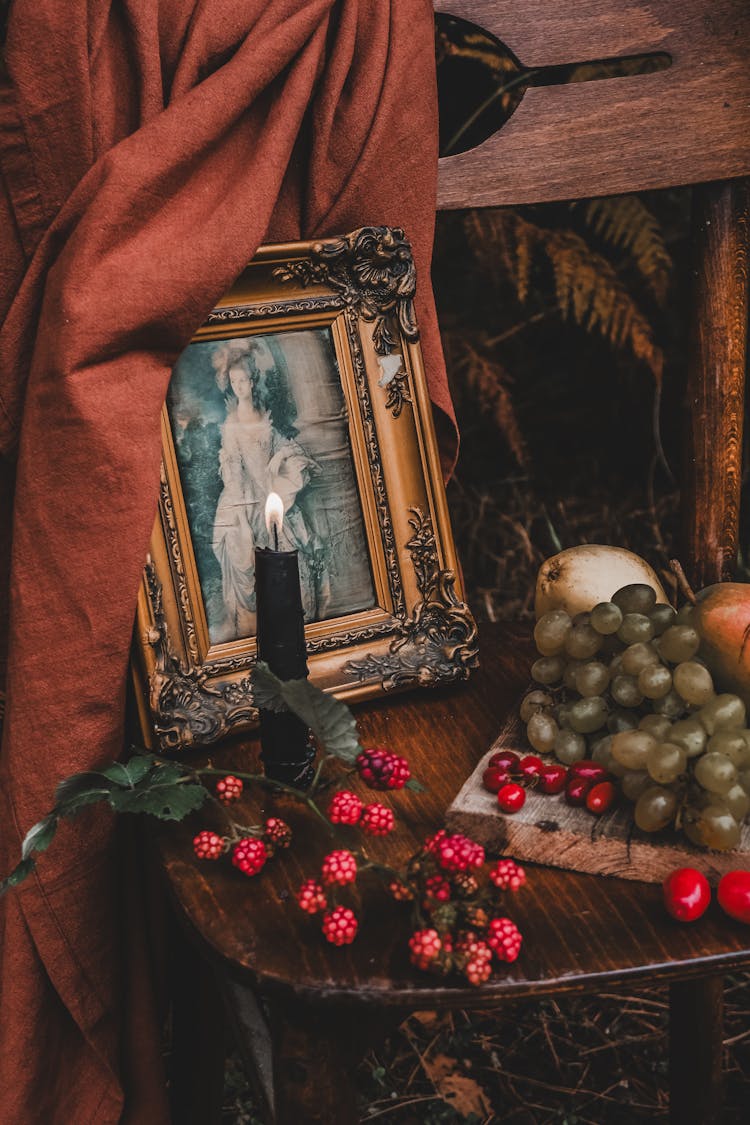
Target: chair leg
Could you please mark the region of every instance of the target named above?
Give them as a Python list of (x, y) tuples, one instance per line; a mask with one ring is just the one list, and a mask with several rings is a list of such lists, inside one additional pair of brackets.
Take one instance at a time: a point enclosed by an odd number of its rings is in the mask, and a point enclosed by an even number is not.
[(269, 1019), (272, 1035), (275, 1114), (275, 1125), (355, 1125), (359, 1120), (356, 1097), (355, 1070), (370, 1046), (375, 1045), (397, 1027), (403, 1017), (402, 1013), (347, 1011), (274, 1002), (269, 1005)]
[(670, 985), (670, 1122), (674, 1125), (719, 1125), (722, 1107), (723, 977), (703, 977)]
[(198, 955), (182, 934), (175, 932), (171, 959), (172, 1039), (168, 1071), (171, 1116), (175, 1125), (220, 1125), (227, 1041), (224, 1016), (213, 972), (205, 959)]
[(687, 574), (695, 588), (730, 578), (737, 551), (742, 456), (748, 301), (748, 258), (750, 251), (750, 211), (748, 182), (741, 180), (702, 185), (694, 190), (694, 220), (693, 287), (687, 389), (687, 451), (682, 506), (683, 550)]

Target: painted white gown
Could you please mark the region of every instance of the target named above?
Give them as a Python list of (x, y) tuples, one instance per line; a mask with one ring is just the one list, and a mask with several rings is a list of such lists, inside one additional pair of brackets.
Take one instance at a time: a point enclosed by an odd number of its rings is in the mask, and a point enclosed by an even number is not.
[(273, 426), (268, 415), (257, 422), (241, 422), (233, 412), (222, 425), (222, 443), (219, 455), (220, 474), (224, 485), (217, 504), (213, 533), (213, 549), (221, 567), (223, 595), (226, 617), (221, 637), (210, 638), (223, 641), (255, 634), (254, 547), (271, 545), (265, 525), (265, 502), (270, 491), (278, 492), (284, 503), (285, 515), (279, 539), (279, 550), (298, 550), (303, 606), (307, 622), (324, 617), (330, 594), (330, 578), (325, 560), (325, 546), (310, 528), (297, 502), (298, 495), (318, 470), (317, 464), (297, 442), (280, 434)]

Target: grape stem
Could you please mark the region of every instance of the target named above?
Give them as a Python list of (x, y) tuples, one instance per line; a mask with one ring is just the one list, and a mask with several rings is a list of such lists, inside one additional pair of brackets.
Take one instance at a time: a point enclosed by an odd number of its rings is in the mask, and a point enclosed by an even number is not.
[(677, 580), (678, 587), (688, 601), (693, 605), (697, 605), (697, 599), (693, 590), (688, 581), (681, 563), (676, 559), (671, 559), (669, 565)]

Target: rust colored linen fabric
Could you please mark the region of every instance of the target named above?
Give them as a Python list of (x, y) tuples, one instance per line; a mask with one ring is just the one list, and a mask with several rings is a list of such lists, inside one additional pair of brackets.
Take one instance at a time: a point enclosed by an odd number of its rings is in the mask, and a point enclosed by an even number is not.
[[(157, 503), (160, 445), (159, 415), (173, 362), (207, 313), (263, 241), (339, 233), (370, 222), (405, 226), (412, 240), (421, 281), (417, 300), (430, 385), (448, 464), (456, 445), (429, 283), (437, 153), (432, 8), (430, 0), (91, 0), (12, 0), (9, 13), (0, 88), (0, 574), (0, 678), (7, 684), (7, 706), (0, 763), (0, 872), (15, 863), (22, 835), (49, 807), (57, 780), (120, 755), (129, 647), (137, 589)], [(122, 874), (111, 817), (91, 808), (63, 829), (33, 878), (4, 898), (0, 923), (0, 1121), (11, 1123), (164, 1122), (167, 1115), (159, 1057), (159, 1031), (146, 930), (133, 875)]]

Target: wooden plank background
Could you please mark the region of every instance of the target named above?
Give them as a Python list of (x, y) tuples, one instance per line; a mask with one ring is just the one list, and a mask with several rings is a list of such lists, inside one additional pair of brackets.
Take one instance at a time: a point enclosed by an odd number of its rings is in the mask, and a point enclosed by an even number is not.
[(505, 0), (434, 0), (435, 9), (477, 24), (500, 39), (525, 66), (555, 65), (661, 51), (673, 57), (670, 69), (643, 75), (529, 89), (511, 119), (493, 136), (471, 151), (440, 160), (439, 206), (444, 209), (554, 200), (620, 193), (743, 176), (750, 171), (750, 3), (746, 0)]

